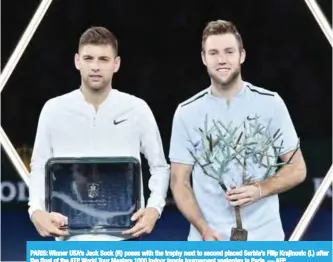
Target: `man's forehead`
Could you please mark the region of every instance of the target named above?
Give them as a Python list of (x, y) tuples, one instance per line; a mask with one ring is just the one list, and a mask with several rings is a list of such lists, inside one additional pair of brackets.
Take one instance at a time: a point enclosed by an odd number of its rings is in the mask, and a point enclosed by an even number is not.
[(219, 35), (212, 35), (207, 38), (205, 45), (207, 50), (210, 49), (217, 49), (234, 48), (238, 47), (238, 43), (236, 37), (232, 34), (223, 34)]
[(114, 55), (114, 53), (113, 49), (111, 45), (92, 45), (88, 44), (88, 45), (81, 46), (79, 51), (81, 55), (98, 56), (108, 56), (110, 57)]

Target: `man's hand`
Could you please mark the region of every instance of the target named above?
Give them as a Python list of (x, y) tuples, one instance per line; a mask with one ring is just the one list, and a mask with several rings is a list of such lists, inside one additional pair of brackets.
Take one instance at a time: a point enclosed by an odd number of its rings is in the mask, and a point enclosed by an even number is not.
[(123, 232), (124, 235), (129, 234), (133, 236), (134, 237), (138, 237), (144, 234), (148, 234), (151, 233), (159, 216), (159, 215), (158, 211), (154, 208), (150, 207), (147, 208), (138, 210), (132, 217), (131, 220), (133, 221), (137, 221), (137, 222), (134, 227), (128, 230), (124, 231)]
[(67, 217), (64, 216), (58, 213), (54, 212), (49, 213), (41, 210), (38, 210), (34, 211), (31, 217), (31, 221), (32, 221), (35, 227), (41, 236), (46, 237), (51, 236), (56, 237), (63, 236), (67, 236), (68, 232), (64, 230), (58, 229), (62, 226), (68, 225), (67, 224)]
[(203, 233), (202, 237), (204, 242), (205, 241), (221, 241), (222, 239), (221, 235), (218, 232), (211, 228), (209, 228)]
[(255, 202), (261, 198), (261, 190), (259, 185), (248, 185), (244, 186), (238, 187), (228, 190), (230, 191), (227, 191), (227, 199), (232, 206), (246, 206)]

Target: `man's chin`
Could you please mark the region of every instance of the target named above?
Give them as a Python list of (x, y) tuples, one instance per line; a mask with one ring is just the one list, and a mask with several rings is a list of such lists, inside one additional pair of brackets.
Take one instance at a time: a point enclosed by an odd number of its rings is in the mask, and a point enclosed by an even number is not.
[(104, 88), (104, 86), (96, 86), (92, 85), (89, 87), (93, 90), (100, 90)]
[(232, 74), (231, 74), (227, 77), (215, 76), (213, 77), (214, 81), (223, 87), (224, 87), (228, 88), (235, 80), (236, 82), (237, 76), (240, 74), (234, 73)]
[(215, 80), (219, 85), (224, 86), (228, 86), (232, 83), (233, 79), (231, 77), (225, 78), (215, 77)]
[(89, 83), (89, 85), (88, 85), (91, 90), (98, 91), (104, 89), (105, 89), (106, 85), (102, 84), (98, 83), (100, 84), (93, 83)]

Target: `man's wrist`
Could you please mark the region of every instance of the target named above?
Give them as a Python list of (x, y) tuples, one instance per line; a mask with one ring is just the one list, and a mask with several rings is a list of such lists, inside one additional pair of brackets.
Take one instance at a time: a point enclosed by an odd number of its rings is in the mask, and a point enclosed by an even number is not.
[(33, 214), (37, 211), (44, 211), (42, 208), (38, 207), (29, 207), (28, 211), (30, 219), (31, 219)]
[(269, 196), (272, 195), (273, 191), (272, 193), (271, 188), (269, 184), (270, 184), (270, 181), (264, 180), (265, 181), (261, 181), (257, 183), (260, 186), (260, 190), (261, 198), (264, 198)]
[(205, 240), (208, 233), (211, 229), (208, 225), (207, 228), (202, 232), (201, 236), (203, 240)]
[(263, 198), (262, 185), (259, 183), (257, 183), (253, 184), (257, 187), (258, 191), (258, 199), (262, 199)]
[(156, 214), (156, 215), (158, 219), (161, 215), (159, 211), (156, 207), (146, 207), (146, 209), (150, 209), (154, 211)]
[(203, 220), (201, 220), (198, 224), (197, 228), (199, 231), (201, 235), (205, 234), (210, 228), (208, 224)]
[(160, 217), (163, 211), (165, 205), (165, 201), (163, 199), (162, 201), (155, 198), (150, 197), (148, 200), (148, 202), (146, 206), (146, 208), (153, 208), (157, 211), (158, 215), (158, 217)]

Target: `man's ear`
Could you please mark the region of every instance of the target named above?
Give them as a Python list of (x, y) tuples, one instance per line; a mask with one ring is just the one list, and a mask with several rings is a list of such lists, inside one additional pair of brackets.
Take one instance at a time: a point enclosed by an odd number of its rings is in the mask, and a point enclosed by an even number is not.
[(243, 50), (242, 48), (241, 52), (240, 56), (241, 54), (240, 59), (240, 64), (243, 64), (245, 60), (246, 56), (246, 52), (244, 48)]
[(118, 55), (115, 59), (115, 65), (114, 72), (118, 72), (120, 67), (121, 61), (120, 55), (119, 57)]
[(207, 66), (205, 55), (204, 51), (202, 51), (201, 54), (202, 61), (205, 66)]
[(79, 55), (77, 52), (74, 57), (74, 63), (77, 70), (80, 70), (80, 68)]

